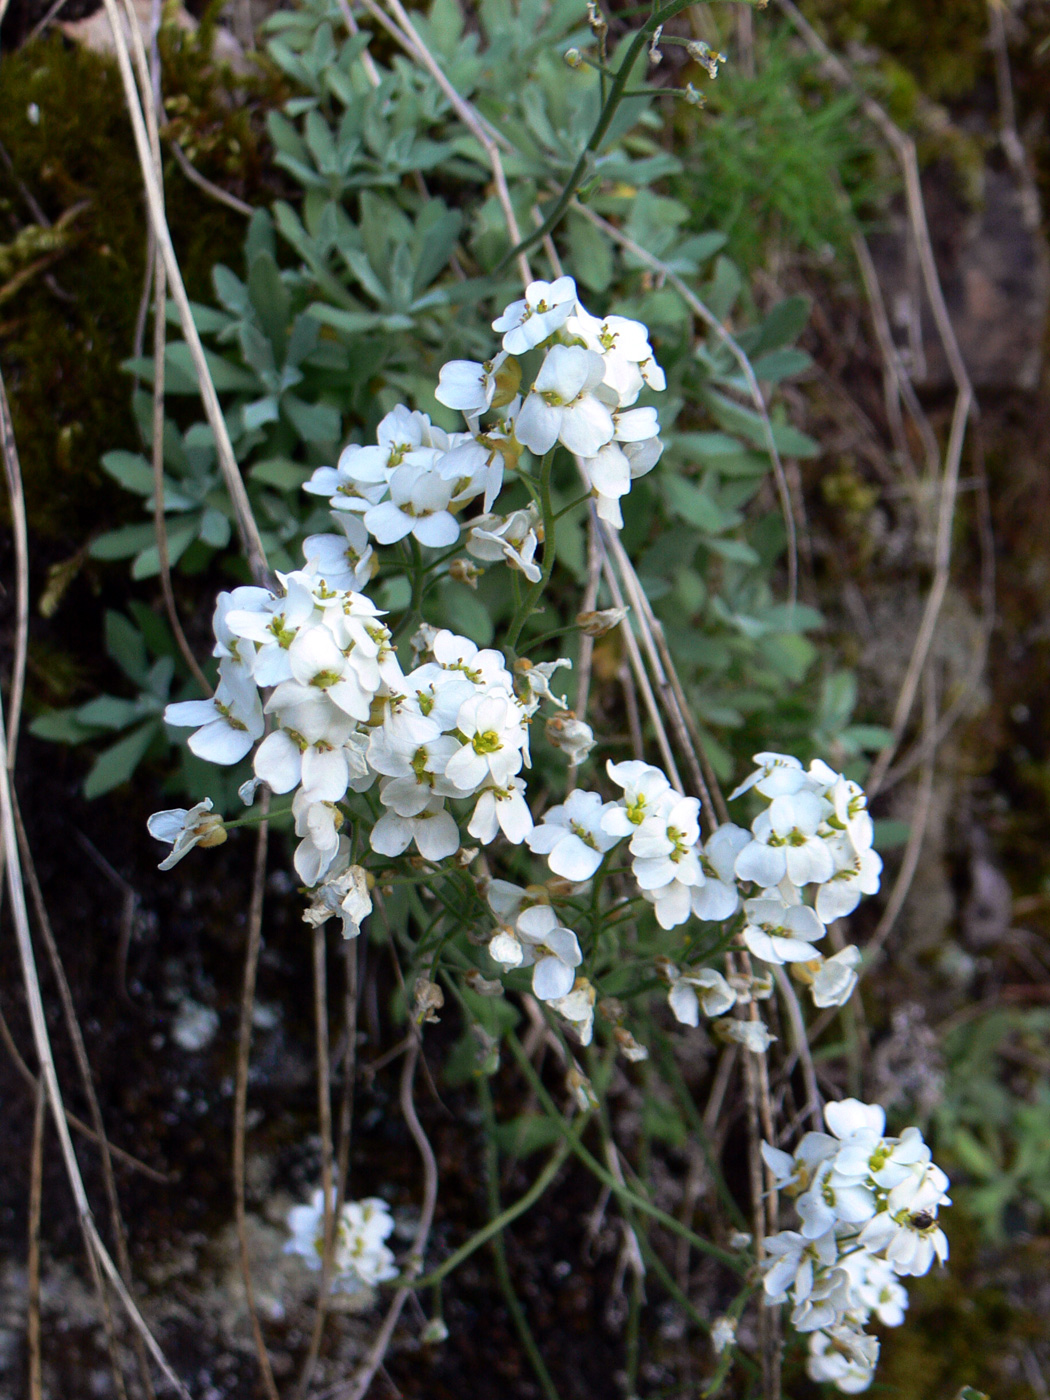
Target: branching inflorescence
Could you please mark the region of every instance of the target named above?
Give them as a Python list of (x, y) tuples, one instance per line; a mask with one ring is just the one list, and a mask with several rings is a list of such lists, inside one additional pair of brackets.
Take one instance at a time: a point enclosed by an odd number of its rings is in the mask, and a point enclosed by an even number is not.
[[(596, 1006), (608, 1011), (618, 1048), (632, 1061), (647, 1056), (601, 985), (622, 928), (651, 911), (660, 930), (680, 936), (648, 963), (649, 983), (664, 981), (677, 1022), (696, 1027), (703, 1012), (717, 1037), (761, 1058), (775, 1039), (759, 1009), (787, 964), (820, 1009), (843, 1006), (857, 985), (860, 950), (849, 945), (827, 957), (817, 948), (832, 923), (878, 889), (881, 869), (863, 790), (827, 764), (764, 751), (731, 799), (751, 793), (766, 803), (749, 827), (713, 821), (701, 836), (701, 801), (676, 789), (664, 770), (638, 759), (607, 763), (608, 794), (577, 787), (535, 819), (526, 788), (532, 721), (546, 709), (546, 738), (578, 765), (595, 745), (593, 732), (551, 689), (565, 658), (539, 662), (518, 654), (553, 569), (556, 522), (551, 476), (559, 446), (574, 459), (588, 499), (606, 527), (621, 528), (623, 498), (662, 453), (656, 409), (636, 404), (643, 391), (665, 387), (643, 324), (617, 316), (593, 317), (581, 306), (571, 277), (532, 284), (493, 324), (503, 345), (487, 362), (452, 361), (441, 369), (436, 399), (465, 416), (466, 430), (447, 433), (422, 413), (398, 406), (380, 422), (375, 444), (347, 446), (335, 466), (316, 469), (305, 490), (329, 500), (337, 532), (307, 538), (305, 568), (280, 576), (281, 592), (248, 585), (220, 595), (213, 619), (220, 680), (213, 698), (169, 705), (167, 723), (194, 728), (188, 747), (209, 762), (231, 766), (253, 753), (254, 776), (240, 791), (249, 806), (259, 785), (292, 797), (296, 870), (309, 896), (303, 920), (316, 927), (338, 917), (344, 938), (358, 937), (377, 888), (418, 881), (420, 865), (454, 892), (449, 918), (476, 937), (438, 967), (442, 944), (427, 946), (425, 990), (440, 970), (491, 996), (519, 969), (530, 969), (531, 992), (590, 1044)], [(849, 1392), (867, 1387), (879, 1346), (863, 1329), (870, 1318), (898, 1324), (907, 1300), (899, 1278), (924, 1272), (948, 1250), (936, 1216), (947, 1185), (916, 1128), (887, 1139), (882, 1109), (847, 1100), (824, 1109), (830, 1134), (808, 1133), (792, 1157), (768, 1142), (763, 1148), (769, 1180), (795, 1198), (802, 1225), (755, 1242), (768, 1304), (790, 1303), (793, 1326), (810, 1337), (809, 1373)], [(493, 564), (513, 570), (517, 606), (499, 651), (425, 622), (426, 591), (444, 571), (469, 582)], [(333, 1287), (383, 1283), (394, 1276), (384, 1204), (373, 1198), (343, 1205), (336, 1226)], [(152, 817), (149, 830), (174, 847), (162, 867), (226, 838), (227, 823), (205, 803)], [(412, 587), (412, 606), (393, 631), (365, 591), (393, 546)], [(546, 861), (550, 877), (525, 886), (492, 876), (484, 849), (504, 838), (519, 872), (527, 850)], [(318, 1268), (323, 1241), (323, 1193), (292, 1213), (293, 1249)], [(578, 618), (592, 633), (624, 622), (622, 609)], [(526, 487), (528, 504), (499, 513), (506, 486)], [(590, 1104), (589, 1087), (575, 1069), (578, 1103)]]

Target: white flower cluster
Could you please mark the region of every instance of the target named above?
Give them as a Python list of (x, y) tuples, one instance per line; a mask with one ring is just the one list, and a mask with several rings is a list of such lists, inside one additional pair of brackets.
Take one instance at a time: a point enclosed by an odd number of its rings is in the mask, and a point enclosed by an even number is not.
[[(394, 1222), (386, 1202), (379, 1198), (371, 1197), (358, 1201), (344, 1202), (336, 1222), (332, 1285), (334, 1290), (349, 1293), (393, 1279), (398, 1273), (393, 1254), (384, 1242), (394, 1230)], [(322, 1269), (324, 1246), (324, 1193), (319, 1188), (313, 1195), (309, 1204), (293, 1207), (287, 1219), (292, 1238), (285, 1244), (285, 1252), (300, 1255), (311, 1270)]]
[[(604, 802), (597, 793), (575, 789), (563, 804), (551, 808), (525, 839), (533, 852), (545, 855), (552, 873), (575, 884), (591, 879), (613, 847), (626, 839), (635, 883), (663, 929), (677, 928), (692, 918), (724, 922), (744, 907), (743, 939), (753, 956), (766, 964), (802, 963), (817, 1007), (843, 1004), (856, 985), (859, 950), (851, 946), (826, 960), (812, 945), (826, 934), (826, 922), (852, 911), (862, 895), (878, 890), (881, 861), (872, 848), (872, 826), (862, 789), (817, 759), (806, 772), (796, 758), (776, 754), (758, 754), (759, 769), (736, 790), (734, 797), (754, 787), (771, 801), (769, 809), (757, 817), (750, 831), (726, 822), (703, 843), (699, 826), (699, 801), (676, 792), (662, 769), (639, 761), (606, 764), (609, 777), (624, 795), (617, 801)], [(738, 1004), (769, 996), (773, 985), (769, 975), (727, 978), (711, 967), (681, 970), (667, 963), (660, 969), (670, 986), (670, 1004), (679, 1021), (696, 1026), (701, 1008), (708, 1016), (720, 1016)], [(501, 931), (489, 949), (504, 966), (525, 966), (533, 959), (518, 952), (547, 931), (533, 928), (540, 914), (529, 909), (512, 917), (494, 905), (498, 919), (511, 926), (517, 942)], [(725, 1031), (758, 1052), (768, 1047), (768, 1034), (759, 1023), (725, 1023)], [(560, 941), (552, 953), (564, 966), (558, 986), (579, 962), (577, 941), (565, 941), (566, 930), (556, 929)], [(544, 999), (557, 995), (549, 971), (537, 972), (536, 994)], [(803, 903), (803, 889), (816, 883), (815, 905)]]
[[(634, 407), (643, 386), (662, 391), (666, 384), (641, 323), (613, 315), (600, 319), (585, 311), (572, 278), (563, 276), (552, 283), (537, 281), (492, 324), (502, 335), (502, 350), (487, 362), (451, 361), (442, 367), (435, 395), (442, 404), (463, 413), (468, 430), (449, 433), (432, 423), (427, 415), (398, 405), (379, 422), (376, 444), (347, 446), (335, 466), (317, 469), (304, 489), (329, 500), (346, 536), (312, 535), (306, 553), (326, 570), (339, 570), (338, 587), (361, 587), (372, 569), (368, 537), (385, 546), (412, 536), (420, 545), (438, 549), (455, 545), (461, 536), (460, 512), (481, 497), (483, 514), (469, 521), (466, 551), (482, 562), (506, 561), (534, 582), (541, 577), (533, 556), (543, 535), (535, 507), (501, 516), (492, 509), (502, 487), (505, 469), (516, 470), (523, 447), (540, 458), (559, 443), (578, 458), (604, 520), (618, 528), (623, 524), (619, 504), (634, 479), (652, 470), (662, 453), (656, 409)], [(520, 357), (543, 346), (546, 351), (531, 384), (523, 387)]]
[(908, 1127), (900, 1137), (885, 1137), (885, 1116), (881, 1107), (849, 1099), (826, 1105), (824, 1112), (829, 1134), (808, 1132), (792, 1156), (763, 1143), (763, 1156), (779, 1188), (793, 1194), (801, 1223), (799, 1231), (785, 1230), (766, 1240), (764, 1289), (768, 1305), (790, 1302), (792, 1323), (798, 1331), (810, 1334), (809, 1374), (815, 1380), (832, 1382), (845, 1393), (863, 1392), (871, 1382), (878, 1359), (879, 1341), (862, 1330), (873, 1317), (886, 1326), (901, 1325), (908, 1300), (900, 1278), (921, 1275), (948, 1257), (948, 1242), (938, 1223), (938, 1208), (949, 1204), (947, 1176), (934, 1162), (918, 1128)]
[[(279, 794), (294, 792), (292, 809), (299, 841), (294, 864), (306, 886), (328, 881), (307, 917), (313, 922), (340, 912), (346, 932), (356, 932), (370, 905), (358, 867), (350, 867), (340, 804), (350, 791), (365, 792), (378, 780), (382, 814), (369, 832), (373, 851), (393, 858), (413, 844), (424, 858), (437, 862), (460, 849), (460, 827), (447, 806), (448, 800), (473, 800), (467, 831), (479, 842), (490, 844), (500, 832), (519, 845), (534, 829), (520, 772), (529, 761), (529, 720), (543, 701), (565, 708), (550, 691), (550, 676), (565, 660), (508, 671), (503, 655), (445, 630), (426, 629), (421, 645), (422, 663), (404, 673), (378, 609), (362, 594), (335, 588), (313, 568), (281, 576), (283, 594), (247, 586), (219, 596), (214, 622), (221, 680), (213, 699), (170, 704), (164, 714), (168, 724), (199, 726), (188, 741), (191, 751), (220, 765), (238, 762), (261, 739), (254, 755), (255, 782), (246, 785), (249, 802), (259, 782)], [(200, 806), (177, 821), (181, 813), (157, 814), (150, 825), (155, 834), (174, 842), (179, 857), (194, 844), (214, 842)], [(263, 738), (265, 714), (272, 718), (272, 730)]]
[[(753, 788), (770, 802), (752, 823), (751, 838), (737, 852), (733, 866), (736, 879), (759, 886), (758, 894), (744, 900), (744, 941), (752, 954), (768, 964), (802, 963), (817, 1007), (844, 1005), (856, 984), (860, 950), (851, 946), (826, 959), (812, 945), (824, 937), (827, 924), (852, 912), (863, 896), (877, 892), (883, 863), (872, 847), (873, 827), (862, 788), (816, 759), (806, 771), (794, 757), (776, 753), (759, 753), (754, 758), (759, 767), (730, 795), (732, 799)], [(812, 905), (803, 902), (803, 890), (814, 885)]]

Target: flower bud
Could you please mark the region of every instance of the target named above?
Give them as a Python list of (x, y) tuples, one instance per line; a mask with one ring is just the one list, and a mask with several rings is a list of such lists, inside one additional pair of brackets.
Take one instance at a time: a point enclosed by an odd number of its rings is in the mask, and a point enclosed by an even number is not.
[(579, 613), (576, 618), (576, 624), (584, 634), (596, 638), (601, 637), (619, 625), (626, 617), (629, 610), (625, 608), (611, 608), (602, 610)]
[(453, 560), (449, 566), (449, 576), (476, 591), (479, 579), (482, 575), (483, 571), (470, 561), (466, 559), (459, 558)]
[(566, 64), (573, 69), (577, 69), (582, 66), (583, 60), (579, 49), (572, 47), (565, 51), (563, 57)]
[(638, 1043), (633, 1035), (626, 1027), (616, 1026), (613, 1032), (614, 1038), (620, 1051), (628, 1061), (633, 1063), (646, 1060), (649, 1056), (649, 1050)]
[(416, 979), (414, 987), (414, 1017), (418, 1026), (427, 1023), (438, 1023), (440, 1019), (435, 1012), (444, 1006), (444, 994), (439, 985), (422, 976)]
[(572, 764), (580, 764), (587, 756), (596, 743), (591, 727), (576, 717), (571, 710), (562, 714), (550, 717), (545, 724), (546, 737), (553, 746), (567, 753)]
[(574, 1062), (566, 1073), (566, 1086), (575, 1101), (578, 1108), (583, 1112), (591, 1111), (598, 1107), (598, 1101), (590, 1081), (580, 1070)]
[(448, 1328), (443, 1319), (439, 1318), (433, 1318), (426, 1325), (420, 1334), (420, 1341), (425, 1345), (433, 1345), (442, 1343), (447, 1340), (449, 1333)]
[(497, 979), (487, 979), (476, 969), (469, 969), (464, 975), (464, 979), (469, 989), (479, 996), (488, 997), (494, 997), (502, 995), (504, 990), (502, 982)]

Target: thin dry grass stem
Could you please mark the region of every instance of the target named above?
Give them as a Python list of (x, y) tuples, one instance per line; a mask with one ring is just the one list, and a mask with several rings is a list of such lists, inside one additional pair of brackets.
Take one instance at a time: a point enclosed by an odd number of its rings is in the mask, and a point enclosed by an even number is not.
[(782, 967), (773, 966), (773, 975), (782, 998), (792, 1030), (793, 1054), (782, 1068), (785, 1075), (789, 1075), (796, 1062), (800, 1064), (807, 1097), (807, 1101), (802, 1110), (801, 1117), (810, 1116), (815, 1131), (823, 1131), (822, 1111), (824, 1102), (819, 1089), (805, 1023), (798, 998), (789, 976)]
[(892, 739), (878, 754), (866, 784), (869, 801), (877, 795), (892, 759), (898, 750), (924, 673), (950, 579), (951, 539), (957, 497), (960, 461), (973, 398), (968, 389), (959, 392), (954, 411), (940, 493), (934, 556), (934, 575), (891, 721)]
[(356, 1075), (358, 983), (358, 949), (356, 940), (349, 940), (345, 948), (344, 1028), (345, 1042), (342, 1065), (343, 1089), (340, 1110), (337, 1163), (336, 1198), (337, 1212), (347, 1197), (355, 1080)]
[[(147, 227), (146, 246), (143, 279), (132, 342), (132, 354), (136, 360), (144, 356), (145, 336), (152, 296), (153, 278), (157, 253), (157, 244), (151, 223)], [(140, 378), (136, 372), (132, 380), (133, 392), (137, 392), (140, 385)]]
[[(541, 241), (551, 267), (553, 278), (559, 278), (564, 275), (562, 264), (552, 237), (548, 232), (543, 237)], [(530, 211), (530, 215), (536, 228), (541, 227), (544, 221), (542, 213), (538, 205), (533, 205)]]
[[(360, 60), (368, 80), (374, 89), (379, 87), (382, 80), (369, 50), (365, 47), (360, 56)], [(347, 29), (350, 34), (355, 36), (361, 32), (347, 0), (337, 0), (337, 4)]]
[(661, 624), (654, 612), (632, 562), (615, 531), (600, 527), (602, 542), (611, 552), (637, 619), (655, 683), (692, 781), (714, 827), (728, 820), (728, 812), (717, 779), (704, 751), (702, 741), (694, 721)]
[(884, 398), (887, 417), (896, 449), (902, 465), (914, 486), (918, 480), (901, 410), (902, 400), (906, 406), (922, 442), (928, 472), (931, 480), (938, 476), (940, 465), (940, 449), (931, 425), (915, 393), (911, 378), (894, 341), (878, 275), (867, 242), (859, 231), (854, 231), (852, 243), (872, 317), (872, 321), (883, 365)]
[[(0, 1011), (0, 1038), (11, 1059), (16, 1071), (33, 1094), (39, 1092), (40, 1082), (21, 1055), (15, 1043), (8, 1022)], [(172, 1179), (169, 1174), (156, 1170), (111, 1142), (110, 1149), (113, 1158), (159, 1184), (170, 1185)], [(93, 1129), (77, 1116), (67, 1110), (66, 1117), (69, 1126), (96, 1144), (100, 1141)]]
[[(909, 834), (899, 870), (886, 906), (876, 928), (864, 950), (864, 972), (868, 972), (878, 961), (885, 943), (895, 925), (911, 887), (916, 872), (929, 819), (936, 759), (936, 745), (928, 739), (921, 768)], [(936, 695), (932, 677), (927, 670), (924, 677), (923, 693), (924, 729), (927, 735), (932, 736), (936, 720)]]
[(38, 1086), (36, 1097), (33, 1128), (30, 1171), (30, 1189), (28, 1210), (27, 1307), (28, 1394), (31, 1400), (43, 1400), (40, 1309), (40, 1237), (43, 1169), (43, 1151), (46, 1101), (43, 1086)]
[[(401, 1079), (400, 1100), (403, 1116), (422, 1158), (424, 1178), (423, 1204), (411, 1252), (403, 1270), (403, 1276), (411, 1282), (421, 1274), (426, 1246), (432, 1226), (437, 1199), (438, 1181), (437, 1163), (433, 1150), (419, 1121), (413, 1098), (414, 1079), (421, 1052), (421, 1044), (418, 1034), (405, 1058)], [(381, 1368), (402, 1310), (413, 1291), (410, 1287), (401, 1287), (396, 1293), (366, 1358), (348, 1386), (334, 1393), (338, 1400), (363, 1400), (376, 1374)]]
[(151, 452), (154, 489), (153, 510), (161, 586), (168, 621), (180, 651), (191, 673), (205, 696), (210, 695), (212, 690), (188, 642), (179, 617), (173, 590), (165, 513), (164, 488), (165, 347), (166, 342), (165, 321), (166, 280), (163, 259), (158, 253), (155, 260), (154, 365), (152, 434)]
[(762, 424), (766, 448), (770, 459), (787, 537), (788, 553), (788, 602), (792, 607), (798, 599), (798, 555), (797, 532), (789, 487), (781, 456), (776, 445), (765, 399), (748, 357), (737, 342), (708, 307), (673, 269), (587, 206), (574, 202), (572, 207), (619, 245), (673, 286), (689, 308), (721, 341), (736, 362), (746, 383), (749, 396)]
[(989, 44), (994, 57), (997, 95), (1000, 114), (1000, 142), (1021, 188), (1026, 219), (1030, 227), (1038, 228), (1041, 221), (1038, 193), (1017, 127), (1015, 102), (1002, 0), (991, 0), (988, 5), (989, 23)]
[[(62, 1156), (83, 1233), (89, 1265), (103, 1304), (104, 1316), (108, 1307), (101, 1279), (101, 1270), (109, 1278), (131, 1320), (167, 1380), (187, 1400), (190, 1396), (171, 1368), (135, 1304), (97, 1231), (70, 1135), (54, 1062), (31, 937), (23, 883), (12, 789), (6, 765), (0, 768), (0, 825), (12, 916), (25, 987), (27, 1007), (41, 1069), (41, 1077), (55, 1124)], [(3, 702), (0, 698), (0, 749), (6, 749), (6, 725), (4, 721)]]
[[(500, 153), (500, 146), (508, 146), (506, 140), (454, 87), (432, 54), (399, 0), (385, 0), (394, 20), (390, 19), (375, 0), (361, 0), (370, 15), (387, 30), (399, 45), (432, 76), (461, 122), (465, 125), (482, 147), (493, 175), (493, 181), (512, 245), (520, 244), (522, 237), (508, 187)], [(515, 260), (524, 285), (533, 280), (529, 263), (524, 253), (520, 253)]]
[(730, 1044), (725, 1046), (721, 1053), (712, 1086), (702, 1119), (705, 1138), (712, 1142), (716, 1126), (720, 1119), (730, 1081), (738, 1056), (738, 1045)]
[[(64, 1018), (100, 1151), (103, 1179), (120, 1274), (124, 1280), (131, 1280), (131, 1267), (108, 1139), (75, 1006), (45, 902), (17, 800), (12, 793), (12, 806), (24, 877), (27, 881), (39, 928), (57, 985)], [(153, 1396), (147, 1357), (140, 1337), (134, 1333), (133, 1340), (143, 1386), (148, 1398)]]
[[(111, 28), (151, 219), (162, 255), (181, 326), (197, 374), (203, 406), (215, 440), (218, 460), (235, 515), (239, 536), (253, 576), (262, 586), (270, 586), (271, 577), (261, 540), (197, 329), (164, 213), (163, 198), (154, 172), (144, 107), (156, 118), (156, 111), (148, 81), (140, 100), (117, 0), (104, 0)], [(131, 33), (138, 36), (138, 46), (142, 47), (141, 34), (136, 23)]]
[[(588, 515), (587, 574), (579, 611), (586, 614), (596, 608), (601, 572), (602, 557), (598, 539), (596, 517), (593, 512)], [(579, 718), (585, 719), (589, 701), (594, 645), (595, 638), (586, 633), (581, 633), (576, 671), (577, 687), (574, 709)], [(572, 760), (567, 767), (566, 791), (571, 792), (576, 784), (577, 764)]]
[[(765, 1187), (761, 1154), (758, 1103), (758, 1076), (753, 1054), (745, 1048), (742, 1052), (747, 1111), (746, 1115), (748, 1172), (751, 1203), (753, 1241), (756, 1257), (760, 1262), (765, 1256), (764, 1244), (767, 1233), (766, 1211), (763, 1197)], [(764, 1297), (757, 1291), (755, 1301), (762, 1376), (762, 1392), (765, 1400), (778, 1400), (773, 1384), (772, 1351), (769, 1309), (764, 1306)]]
[(318, 1116), (321, 1144), (321, 1183), (323, 1195), (323, 1232), (322, 1269), (313, 1329), (295, 1394), (297, 1400), (304, 1400), (312, 1380), (322, 1343), (335, 1255), (338, 1204), (334, 1199), (334, 1153), (331, 1104), (330, 1040), (327, 1001), (327, 954), (325, 928), (323, 924), (313, 929), (313, 985), (315, 1009), (315, 1043)]
[(256, 1307), (247, 1234), (245, 1178), (247, 1092), (248, 1086), (253, 1015), (258, 964), (262, 943), (262, 923), (268, 844), (269, 789), (264, 787), (260, 796), (260, 808), (263, 818), (258, 828), (248, 920), (246, 952), (239, 1021), (234, 1102), (233, 1157), (233, 1176), (235, 1216), (240, 1266), (261, 1380), (268, 1400), (280, 1400)]
[(176, 140), (168, 138), (169, 147), (182, 174), (193, 184), (212, 199), (246, 218), (251, 218), (255, 212), (254, 207), (201, 174), (188, 158)]
[(79, 843), (102, 873), (121, 891), (123, 901), (122, 906), (120, 933), (117, 950), (117, 979), (118, 991), (122, 999), (130, 1005), (135, 1006), (127, 990), (127, 966), (131, 940), (133, 935), (135, 919), (141, 900), (136, 890), (124, 879), (81, 831), (77, 830), (75, 834)]
[(10, 720), (6, 752), (7, 769), (13, 773), (20, 725), (28, 645), (29, 601), (29, 563), (26, 512), (20, 465), (5, 384), (0, 373), (0, 441), (9, 500), (15, 549), (16, 583), (16, 634), (8, 703)]
[(625, 707), (627, 712), (628, 730), (635, 759), (644, 760), (644, 740), (639, 709), (637, 689), (630, 666), (624, 662), (618, 669), (617, 676), (623, 690)]
[[(641, 1285), (647, 1272), (636, 1231), (625, 1216), (621, 1214), (621, 1223), (623, 1234), (623, 1259)], [(606, 1161), (612, 1176), (621, 1187), (627, 1187), (621, 1163), (619, 1149), (610, 1136), (606, 1135), (604, 1145)]]
[[(673, 784), (679, 790), (683, 789), (659, 707), (648, 678), (645, 667), (631, 624), (630, 617), (625, 617), (619, 627), (625, 646), (634, 680), (643, 697), (656, 737), (665, 769)], [(615, 607), (622, 609), (625, 605), (624, 597), (609, 555), (605, 553), (603, 559), (603, 573)]]
[(996, 552), (987, 481), (981, 444), (980, 426), (978, 422), (972, 439), (977, 446), (977, 504), (976, 521), (981, 554), (981, 578), (982, 622), (979, 640), (962, 681), (957, 686), (953, 700), (939, 717), (932, 730), (925, 727), (919, 740), (886, 772), (881, 789), (885, 793), (927, 759), (930, 752), (940, 745), (965, 712), (984, 672), (996, 620)]

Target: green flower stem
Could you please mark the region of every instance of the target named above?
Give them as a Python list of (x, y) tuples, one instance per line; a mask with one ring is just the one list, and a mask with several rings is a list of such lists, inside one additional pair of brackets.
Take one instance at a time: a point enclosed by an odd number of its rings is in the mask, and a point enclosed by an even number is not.
[(283, 807), (270, 809), (269, 812), (251, 812), (239, 818), (223, 821), (223, 826), (227, 831), (241, 827), (257, 826), (266, 821), (273, 823), (281, 818), (292, 814), (292, 804)]
[(609, 129), (619, 106), (625, 95), (629, 78), (638, 59), (657, 28), (691, 5), (694, 0), (673, 0), (668, 4), (653, 12), (643, 27), (634, 37), (623, 60), (610, 82), (609, 91), (595, 126), (553, 208), (542, 223), (506, 254), (494, 271), (499, 272), (521, 254), (550, 234), (560, 223)]
[(535, 1204), (554, 1180), (571, 1150), (571, 1143), (563, 1141), (555, 1149), (543, 1170), (530, 1187), (519, 1199), (502, 1211), (477, 1232), (436, 1269), (412, 1282), (410, 1286), (417, 1289), (432, 1286), (440, 1282), (487, 1242)]
[(551, 496), (551, 480), (554, 456), (557, 449), (556, 444), (542, 459), (540, 478), (540, 501), (544, 533), (543, 571), (540, 579), (529, 587), (511, 622), (505, 644), (506, 650), (513, 655), (522, 630), (549, 582), (555, 559), (555, 525), (556, 519)]
[(747, 1266), (739, 1257), (722, 1249), (695, 1233), (676, 1219), (618, 1181), (576, 1138), (555, 1105), (515, 1033), (510, 1030), (506, 1040), (519, 1065), (549, 1116), (556, 1124), (577, 1157), (621, 1202), (651, 1216), (671, 1232), (684, 1239), (699, 1251), (716, 1259), (736, 1273), (743, 1273)]
[(593, 492), (589, 490), (555, 513), (555, 520), (559, 520), (564, 516), (581, 505), (585, 504), (593, 498)]
[[(519, 1337), (547, 1400), (561, 1400), (534, 1338), (523, 1307), (511, 1279), (502, 1231), (493, 1234), (491, 1241), (498, 1280)], [(496, 1136), (496, 1121), (488, 1079), (483, 1074), (478, 1081), (478, 1094), (486, 1126), (486, 1191), (490, 1216), (495, 1221), (501, 1214), (499, 1191), (499, 1155)]]

